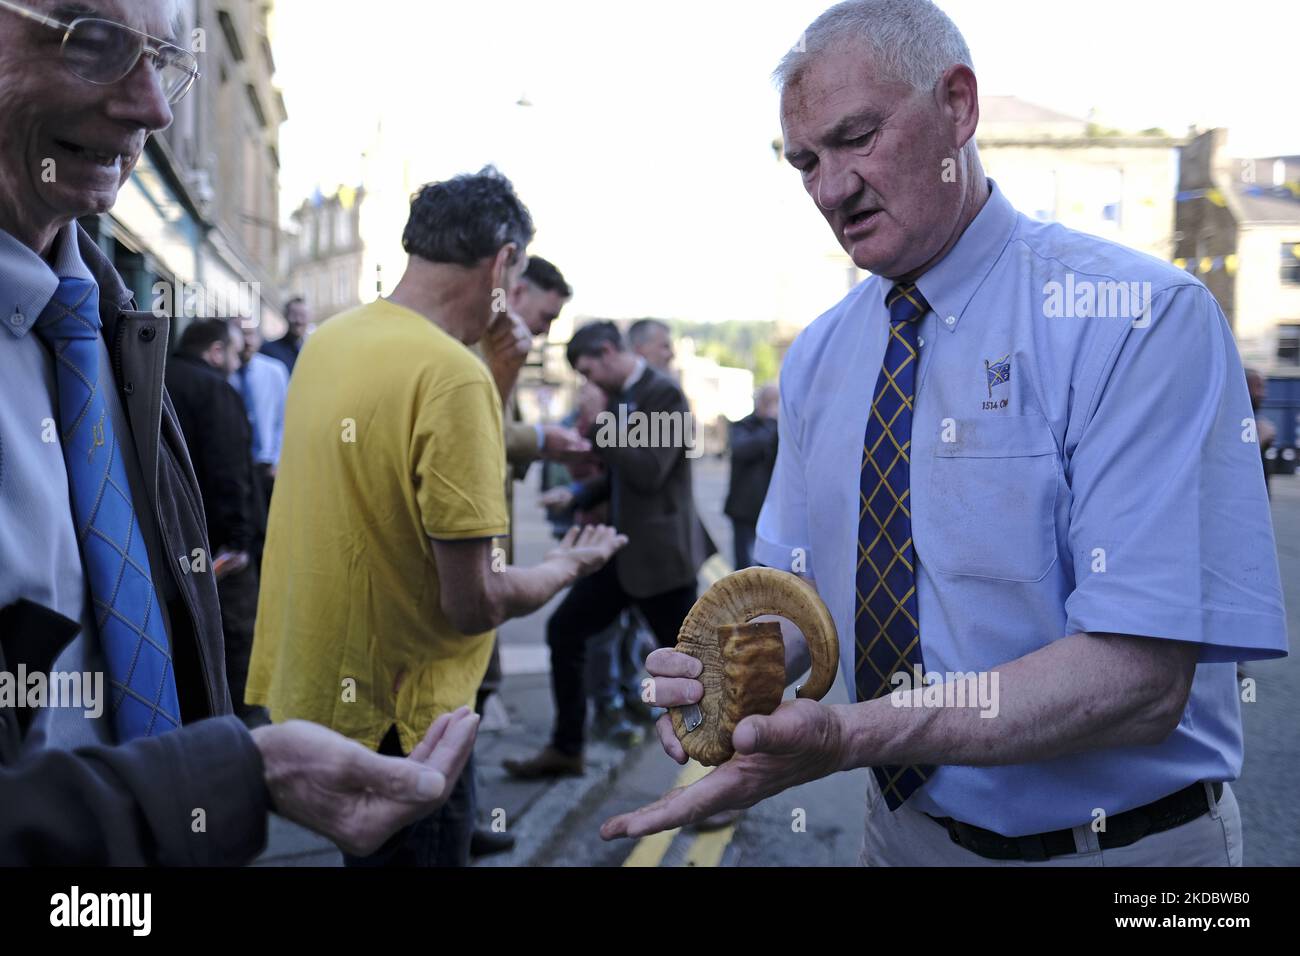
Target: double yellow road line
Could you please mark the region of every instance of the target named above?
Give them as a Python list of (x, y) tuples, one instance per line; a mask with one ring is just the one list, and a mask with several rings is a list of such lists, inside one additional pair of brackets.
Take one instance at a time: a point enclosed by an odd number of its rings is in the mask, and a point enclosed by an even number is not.
[[(685, 866), (714, 867), (718, 865), (734, 835), (735, 827), (734, 823), (722, 829), (696, 833), (687, 850)], [(638, 842), (622, 865), (626, 867), (658, 867), (681, 828), (674, 829), (644, 837)], [(699, 570), (708, 588), (734, 569), (720, 554), (715, 554)], [(678, 775), (674, 788), (685, 787), (703, 778), (711, 770), (691, 759)]]
[[(719, 830), (696, 833), (688, 846), (684, 866), (717, 867), (734, 835), (735, 823)], [(641, 838), (622, 865), (626, 867), (658, 867), (681, 828), (675, 828)], [(678, 775), (674, 787), (685, 787), (703, 778), (711, 770), (691, 759)]]

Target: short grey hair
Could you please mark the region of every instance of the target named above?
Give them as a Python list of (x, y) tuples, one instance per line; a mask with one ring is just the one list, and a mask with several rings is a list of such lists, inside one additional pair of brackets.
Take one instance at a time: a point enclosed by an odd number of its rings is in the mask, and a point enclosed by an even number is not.
[(973, 69), (973, 61), (966, 41), (951, 19), (930, 0), (845, 0), (821, 14), (805, 31), (798, 45), (783, 58), (772, 76), (782, 91), (797, 80), (813, 59), (842, 42), (855, 39), (865, 41), (883, 73), (918, 90), (929, 92), (950, 67), (961, 64)]
[(629, 330), (628, 337), (629, 342), (634, 349), (644, 345), (649, 341), (654, 330), (660, 329), (671, 338), (671, 329), (666, 322), (655, 319), (643, 319), (633, 323)]

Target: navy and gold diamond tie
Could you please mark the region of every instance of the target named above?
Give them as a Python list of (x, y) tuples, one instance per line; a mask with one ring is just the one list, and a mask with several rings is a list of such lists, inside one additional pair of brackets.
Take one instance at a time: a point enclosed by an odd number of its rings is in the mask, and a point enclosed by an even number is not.
[(100, 326), (97, 287), (93, 281), (61, 277), (57, 291), (34, 328), (51, 349), (55, 357), (61, 435), (72, 505), (85, 572), (112, 690), (111, 707), (119, 743), (161, 733), (179, 726), (180, 710), (168, 640), (113, 424), (101, 388), (112, 383), (100, 383)]
[[(915, 285), (894, 285), (886, 300), (890, 315), (889, 336), (883, 364), (875, 390), (866, 430), (861, 474), (855, 621), (856, 655), (855, 678), (858, 701), (874, 699), (895, 689), (890, 678), (901, 669), (909, 674), (922, 665), (916, 580), (916, 562), (911, 530), (910, 463), (913, 410), (919, 354), (918, 335), (920, 321), (930, 308)], [(892, 812), (927, 778), (933, 767), (877, 767), (872, 769)]]

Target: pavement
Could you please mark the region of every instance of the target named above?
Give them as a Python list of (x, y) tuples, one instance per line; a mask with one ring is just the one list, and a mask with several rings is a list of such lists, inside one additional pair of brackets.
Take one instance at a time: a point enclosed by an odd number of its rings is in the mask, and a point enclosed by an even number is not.
[[(500, 629), (505, 677), (501, 695), (510, 723), (504, 730), (481, 730), (475, 751), (481, 821), (516, 835), (514, 851), (477, 861), (478, 866), (853, 866), (861, 846), (867, 769), (843, 773), (783, 792), (746, 812), (735, 824), (708, 833), (691, 828), (634, 841), (602, 842), (597, 833), (600, 821), (654, 800), (668, 790), (698, 778), (705, 770), (692, 762), (682, 769), (664, 755), (650, 727), (645, 742), (626, 750), (595, 740), (588, 746), (585, 776), (542, 782), (512, 780), (500, 766), (504, 758), (532, 755), (548, 738), (553, 714), (543, 624), (553, 604)], [(1255, 681), (1255, 702), (1242, 704), (1247, 754), (1241, 779), (1233, 785), (1242, 808), (1246, 865), (1300, 865), (1300, 695), (1300, 655), (1243, 665), (1243, 675)], [(1300, 476), (1274, 477), (1272, 507), (1290, 634), (1300, 636)], [(341, 855), (328, 841), (277, 817), (273, 819), (266, 851), (254, 865), (341, 866)], [(535, 471), (516, 496), (516, 561), (525, 565), (539, 561), (551, 544), (548, 525), (542, 520)], [(708, 528), (724, 554), (730, 556), (730, 527), (721, 514), (727, 470), (725, 463), (707, 457), (694, 463), (696, 496)], [(702, 569), (701, 588), (727, 568), (716, 560)], [(843, 687), (838, 683), (827, 699), (845, 700)]]
[(1300, 866), (1300, 642), (1300, 476), (1275, 476), (1272, 481), (1272, 515), (1287, 614), (1291, 656), (1271, 661), (1244, 663), (1239, 674), (1254, 681), (1255, 701), (1241, 703), (1246, 754), (1240, 779), (1232, 785), (1242, 809), (1244, 836), (1244, 863), (1250, 866)]

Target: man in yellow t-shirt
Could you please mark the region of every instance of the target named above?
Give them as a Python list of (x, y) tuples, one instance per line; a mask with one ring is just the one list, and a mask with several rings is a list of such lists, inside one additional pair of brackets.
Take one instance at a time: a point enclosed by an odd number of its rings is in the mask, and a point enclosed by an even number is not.
[[(274, 722), (300, 717), (318, 722), (385, 754), (408, 754), (435, 717), (472, 703), (491, 653), (493, 630), (508, 618), (531, 613), (564, 587), (604, 565), (626, 540), (607, 527), (571, 536), (534, 568), (493, 568), (492, 537), (508, 533), (501, 406), (490, 369), (507, 358), (489, 350), (486, 367), (469, 349), (503, 316), (496, 291), (517, 282), (533, 232), (531, 218), (505, 177), (491, 169), (424, 187), (415, 197), (403, 240), (411, 262), (392, 296), (337, 317), (322, 326), (300, 354), (288, 395), (283, 452), (270, 515), (247, 701), (269, 707)], [(470, 765), (439, 812), (405, 830), (369, 858), (345, 858), (349, 865), (465, 865), (473, 826), (473, 769)]]

